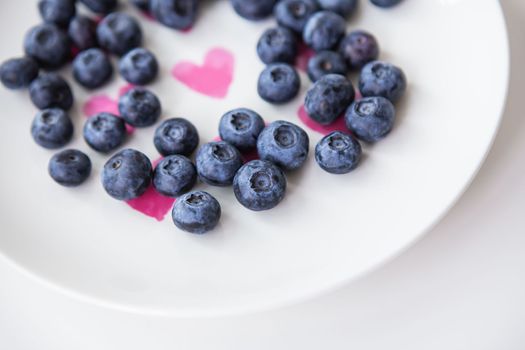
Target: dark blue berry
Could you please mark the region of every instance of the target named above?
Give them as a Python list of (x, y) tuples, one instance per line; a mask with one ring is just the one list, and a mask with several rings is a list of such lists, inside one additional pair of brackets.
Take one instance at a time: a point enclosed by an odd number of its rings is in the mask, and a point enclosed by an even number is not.
[(219, 134), (222, 140), (227, 142), (238, 148), (240, 150), (247, 150), (256, 147), (257, 139), (260, 133), (265, 126), (264, 121), (260, 115), (254, 111), (246, 108), (238, 108), (225, 113), (221, 118), (219, 125)]
[(184, 118), (172, 118), (162, 122), (156, 130), (154, 137), (154, 144), (159, 153), (164, 156), (175, 154), (179, 154), (187, 156), (190, 156), (199, 144), (199, 136), (197, 130), (193, 124)]
[(141, 45), (142, 41), (142, 31), (138, 22), (132, 17), (124, 13), (115, 12), (106, 16), (99, 24), (97, 28), (97, 39), (100, 46), (110, 52), (119, 56), (123, 55), (132, 49)]
[(118, 2), (118, 0), (80, 0), (80, 2), (84, 4), (87, 7), (93, 12), (103, 14), (107, 14), (111, 12), (116, 9)]
[(24, 49), (26, 54), (32, 58), (44, 68), (49, 69), (57, 69), (64, 65), (68, 60), (70, 56), (70, 44), (67, 35), (56, 26), (48, 23), (44, 23), (31, 28), (24, 38)]
[(286, 27), (297, 33), (302, 33), (303, 30), (309, 17), (319, 10), (319, 7), (316, 0), (282, 0), (275, 5), (274, 12), (276, 19), (279, 25)]
[(309, 150), (309, 138), (305, 131), (297, 125), (284, 121), (275, 121), (263, 129), (259, 136), (257, 143), (257, 149), (259, 157), (263, 160), (271, 161), (285, 170), (293, 170), (302, 166), (307, 158)]
[(224, 141), (219, 141), (217, 142), (212, 142), (202, 145), (198, 150), (195, 161), (198, 175), (201, 180), (208, 184), (218, 186), (227, 186), (232, 184), (236, 171), (242, 166), (243, 162), (240, 152), (232, 145)]
[(404, 72), (399, 68), (389, 63), (378, 61), (373, 61), (364, 66), (361, 72), (359, 80), (359, 89), (362, 95), (366, 97), (371, 96), (381, 96), (386, 98), (395, 103), (402, 97), (405, 92), (407, 84)]
[(146, 155), (134, 149), (124, 149), (111, 157), (105, 164), (102, 173), (102, 184), (107, 193), (112, 197), (119, 200), (123, 200), (127, 201), (140, 196), (145, 192), (151, 183), (152, 175), (152, 166), (150, 161)]
[(75, 1), (77, 0), (40, 0), (38, 4), (38, 8), (41, 16), (44, 21), (49, 23), (53, 23), (60, 26), (66, 26), (74, 16), (76, 12)]
[(400, 3), (403, 0), (370, 0), (373, 4), (379, 7), (386, 8), (391, 7)]
[(172, 211), (172, 218), (174, 223), (179, 229), (196, 234), (203, 234), (215, 228), (220, 220), (221, 214), (221, 208), (219, 202), (211, 195), (204, 191), (193, 191), (182, 196), (176, 201)]
[(331, 11), (336, 13), (345, 18), (350, 17), (355, 11), (358, 4), (358, 0), (317, 0), (320, 6), (324, 10)]
[(297, 54), (297, 41), (293, 32), (285, 27), (268, 28), (261, 36), (257, 44), (257, 53), (262, 62), (267, 64), (274, 63), (292, 63), (295, 61)]
[(190, 28), (194, 23), (198, 14), (199, 0), (150, 0), (150, 11), (157, 21), (168, 27), (181, 30)]
[(81, 51), (98, 46), (97, 45), (96, 28), (97, 27), (96, 23), (91, 19), (85, 16), (77, 15), (72, 20), (69, 24), (68, 30), (68, 34), (71, 41), (75, 46), (77, 48)]
[(70, 118), (64, 110), (56, 108), (46, 109), (39, 112), (34, 119), (31, 126), (31, 134), (36, 143), (45, 148), (54, 149), (62, 147), (70, 141), (73, 135), (73, 125)]
[(238, 201), (245, 207), (251, 210), (256, 211), (268, 210), (275, 207), (282, 201), (285, 196), (287, 182), (284, 174), (281, 169), (269, 161), (257, 160), (252, 160), (241, 167), (235, 176), (233, 184), (234, 193)]
[(337, 46), (342, 37), (344, 36), (346, 24), (344, 18), (337, 14), (329, 11), (320, 11), (311, 16), (308, 20), (303, 31), (303, 39), (306, 44), (316, 51), (330, 50)]
[(330, 124), (341, 115), (352, 102), (355, 96), (354, 88), (351, 82), (345, 76), (334, 74), (330, 74), (322, 77), (308, 90), (305, 100), (305, 109), (307, 113), (312, 119), (321, 124), (326, 125)]
[(362, 68), (366, 64), (377, 59), (379, 55), (379, 46), (377, 41), (374, 36), (369, 33), (362, 31), (355, 31), (348, 34), (341, 42), (339, 46), (339, 51), (344, 58), (351, 69), (358, 70)]
[(142, 11), (149, 11), (150, 1), (151, 0), (130, 0), (131, 3), (138, 9)]
[(53, 180), (59, 184), (68, 187), (73, 187), (78, 186), (84, 182), (89, 176), (91, 172), (92, 166), (90, 159), (86, 154), (78, 150), (72, 149), (67, 149), (55, 154), (50, 160), (48, 166), (48, 171)]
[(153, 125), (157, 121), (161, 114), (161, 105), (159, 99), (151, 92), (142, 88), (133, 88), (121, 97), (120, 97), (118, 106), (120, 114), (125, 121), (129, 124), (136, 127), (145, 127)]
[(260, 97), (269, 103), (280, 104), (288, 102), (297, 96), (300, 88), (300, 78), (295, 68), (288, 64), (282, 63), (275, 63), (267, 66), (261, 73), (258, 80), (257, 90)]
[(97, 48), (92, 48), (81, 52), (76, 56), (73, 62), (73, 76), (78, 83), (83, 86), (90, 89), (98, 88), (110, 80), (113, 73), (113, 68), (107, 55), (101, 50)]
[(236, 13), (240, 16), (246, 19), (251, 20), (260, 20), (265, 18), (271, 15), (277, 0), (230, 0), (231, 3)]
[(335, 131), (322, 138), (316, 146), (315, 151), (315, 158), (320, 167), (326, 171), (333, 174), (344, 174), (349, 172), (356, 168), (361, 158), (362, 151), (360, 143), (352, 136), (339, 131)]
[(323, 76), (329, 74), (333, 74), (346, 75), (348, 69), (344, 59), (339, 53), (332, 51), (321, 51), (309, 59), (307, 66), (307, 71), (308, 75), (312, 82), (315, 82)]
[(382, 97), (366, 97), (353, 103), (348, 109), (345, 114), (345, 120), (347, 128), (358, 138), (366, 142), (377, 142), (386, 136), (392, 129), (395, 119), (395, 108), (391, 102), (387, 99)]
[(69, 110), (73, 103), (73, 95), (69, 85), (62, 77), (55, 73), (46, 73), (41, 75), (32, 81), (29, 87), (30, 99), (37, 108), (42, 109), (57, 107), (65, 110)]
[(36, 62), (30, 58), (26, 57), (16, 58), (10, 59), (2, 63), (0, 67), (0, 80), (4, 86), (10, 89), (19, 89), (28, 87), (33, 80), (38, 76), (39, 68)]
[(125, 80), (132, 84), (139, 85), (144, 85), (150, 83), (156, 78), (158, 71), (158, 63), (153, 53), (143, 48), (137, 48), (130, 51), (121, 58), (119, 64), (119, 69), (120, 73)]
[(126, 135), (125, 123), (123, 119), (109, 113), (103, 112), (90, 117), (86, 122), (84, 126), (83, 133), (84, 138), (90, 147), (99, 152), (106, 153), (113, 151), (124, 142)]
[(197, 173), (194, 165), (187, 157), (180, 155), (171, 155), (161, 160), (155, 168), (153, 178), (153, 185), (158, 192), (166, 196), (173, 197), (177, 197), (189, 191), (195, 185), (197, 178)]

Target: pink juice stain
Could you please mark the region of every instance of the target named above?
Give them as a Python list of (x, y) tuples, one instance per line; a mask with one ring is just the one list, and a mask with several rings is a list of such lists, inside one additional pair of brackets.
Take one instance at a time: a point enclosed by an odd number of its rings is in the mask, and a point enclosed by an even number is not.
[(307, 113), (303, 105), (301, 105), (297, 112), (299, 119), (309, 128), (324, 135), (326, 135), (334, 131), (342, 131), (348, 133), (343, 116), (338, 117), (332, 124), (328, 125), (323, 125), (318, 123), (310, 118)]
[(174, 66), (171, 72), (173, 77), (191, 89), (207, 96), (215, 98), (222, 98), (226, 97), (230, 86), (233, 80), (234, 62), (234, 55), (229, 51), (222, 48), (213, 48), (206, 53), (202, 66), (189, 61), (181, 61)]
[(306, 72), (309, 59), (315, 55), (315, 51), (314, 51), (301, 41), (298, 48), (298, 54), (295, 62), (295, 66), (299, 69)]
[[(241, 151), (240, 150), (244, 163), (246, 163), (253, 160), (260, 159), (256, 149), (251, 149), (253, 150)], [(219, 141), (223, 140), (219, 137), (221, 136), (217, 136), (213, 138), (212, 141)]]

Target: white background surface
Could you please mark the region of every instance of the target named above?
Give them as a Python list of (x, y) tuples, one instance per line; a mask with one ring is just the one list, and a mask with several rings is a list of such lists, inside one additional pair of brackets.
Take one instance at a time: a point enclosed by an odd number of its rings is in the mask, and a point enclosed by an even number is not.
[(518, 0), (503, 0), (510, 33), (513, 62), (509, 100), (501, 130), (487, 161), (471, 187), (447, 217), (418, 244), (383, 268), (337, 292), (300, 305), (260, 314), (224, 319), (200, 320), (178, 320), (139, 316), (108, 310), (67, 298), (27, 277), (0, 260), (0, 348), (13, 350), (112, 349), (301, 349), (448, 349), (525, 349), (525, 341), (525, 118), (524, 111), (525, 53), (525, 2)]

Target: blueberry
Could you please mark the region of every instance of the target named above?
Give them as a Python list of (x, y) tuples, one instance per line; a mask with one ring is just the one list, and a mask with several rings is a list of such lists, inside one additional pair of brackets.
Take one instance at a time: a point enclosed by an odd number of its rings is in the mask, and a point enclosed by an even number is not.
[(139, 85), (144, 85), (150, 83), (156, 78), (158, 71), (158, 63), (153, 53), (143, 48), (137, 48), (130, 51), (121, 58), (119, 64), (119, 69), (120, 73), (125, 80), (132, 84)]
[(360, 143), (352, 136), (339, 131), (335, 131), (322, 138), (316, 146), (315, 151), (315, 158), (320, 167), (326, 171), (333, 174), (344, 174), (349, 172), (356, 168), (361, 158), (362, 151)]
[(136, 127), (145, 127), (153, 125), (158, 119), (161, 113), (161, 105), (159, 99), (151, 92), (142, 88), (133, 88), (127, 92), (127, 93), (120, 97), (118, 106), (120, 114), (125, 121), (129, 124)]
[(110, 80), (113, 73), (113, 68), (107, 55), (101, 50), (97, 48), (92, 48), (81, 52), (76, 56), (73, 62), (73, 76), (78, 83), (87, 88), (92, 89), (100, 87)]
[(194, 165), (187, 157), (180, 155), (171, 155), (161, 160), (155, 168), (153, 176), (153, 185), (158, 192), (166, 196), (173, 197), (177, 197), (189, 191), (195, 185), (197, 178), (197, 173)]
[(172, 216), (174, 224), (180, 229), (192, 233), (199, 234), (203, 234), (213, 229), (217, 226), (221, 216), (221, 208), (219, 202), (211, 195), (204, 191), (194, 191), (184, 195), (177, 200), (172, 210)]
[(349, 17), (354, 13), (358, 3), (358, 0), (317, 0), (320, 6), (324, 10), (331, 11), (336, 13), (345, 18)]
[(118, 2), (118, 0), (80, 0), (80, 3), (81, 2), (92, 11), (96, 13), (105, 14), (107, 14), (111, 12), (116, 9)]
[(257, 139), (260, 133), (265, 126), (264, 121), (260, 115), (254, 111), (246, 108), (238, 108), (225, 113), (221, 118), (219, 125), (219, 134), (222, 140), (227, 142), (238, 148), (240, 150), (247, 150), (256, 147)]
[(154, 144), (159, 153), (164, 156), (175, 154), (179, 154), (189, 156), (195, 150), (199, 143), (199, 136), (197, 130), (193, 124), (184, 118), (172, 118), (162, 122), (156, 130), (154, 137)]
[(386, 8), (391, 7), (400, 3), (402, 1), (400, 0), (370, 0), (373, 4), (379, 7)]
[(230, 0), (234, 10), (240, 16), (246, 19), (251, 20), (260, 20), (265, 18), (271, 15), (277, 0)]
[(392, 129), (395, 119), (395, 108), (391, 102), (387, 99), (382, 97), (366, 97), (353, 103), (348, 109), (345, 114), (345, 120), (347, 128), (358, 138), (366, 142), (377, 142), (386, 136)]
[(116, 55), (121, 56), (123, 55), (132, 49), (141, 45), (142, 41), (142, 31), (137, 21), (132, 17), (124, 13), (115, 12), (106, 16), (99, 24), (97, 28), (97, 40), (101, 47)]
[(39, 68), (36, 62), (30, 58), (26, 57), (22, 57), (20, 58), (13, 58), (3, 62), (0, 68), (0, 80), (4, 86), (10, 89), (19, 89), (28, 87), (33, 80), (38, 76)]
[(272, 162), (286, 170), (293, 170), (302, 166), (307, 158), (309, 150), (309, 138), (305, 131), (298, 126), (289, 122), (283, 121), (274, 121), (262, 130), (257, 141), (257, 149), (260, 159)]
[(343, 57), (339, 53), (332, 51), (321, 51), (308, 60), (307, 71), (308, 75), (312, 82), (315, 82), (323, 76), (329, 74), (347, 75), (347, 66), (345, 61)]
[(379, 55), (379, 46), (377, 41), (373, 35), (364, 31), (353, 31), (346, 36), (339, 44), (339, 51), (344, 58), (351, 69), (357, 70), (362, 68), (366, 64), (377, 59)]
[(302, 33), (307, 21), (310, 16), (319, 10), (316, 0), (282, 0), (277, 3), (274, 9), (274, 14), (279, 25), (290, 29), (297, 33)]
[(216, 142), (212, 142), (202, 145), (197, 152), (196, 159), (195, 159), (197, 171), (200, 179), (207, 184), (218, 186), (227, 186), (232, 184), (236, 171), (242, 166), (243, 162), (240, 152), (232, 145), (224, 141), (220, 141)]
[(119, 200), (123, 200), (127, 201), (140, 196), (145, 192), (151, 183), (152, 175), (152, 166), (150, 161), (146, 155), (134, 149), (124, 149), (112, 156), (105, 164), (102, 173), (102, 184), (107, 193), (112, 197)]
[(70, 56), (70, 44), (67, 35), (56, 26), (52, 24), (44, 23), (31, 28), (26, 35), (24, 41), (24, 49), (26, 54), (32, 58), (44, 68), (49, 69), (57, 69), (66, 63)]
[(125, 124), (123, 119), (109, 113), (103, 112), (90, 117), (86, 122), (84, 126), (83, 133), (84, 138), (90, 147), (99, 152), (107, 153), (114, 150), (122, 144), (126, 136), (126, 131)]
[(85, 16), (78, 15), (73, 18), (69, 24), (68, 30), (68, 34), (70, 39), (75, 46), (81, 51), (98, 46), (97, 45), (96, 28), (97, 27), (96, 23), (91, 19)]
[(78, 150), (72, 149), (67, 149), (55, 154), (50, 160), (48, 166), (48, 171), (53, 180), (59, 184), (68, 187), (74, 187), (83, 183), (89, 176), (91, 172), (92, 166), (90, 159), (86, 154)]
[(73, 103), (73, 95), (69, 85), (62, 77), (55, 73), (46, 73), (41, 75), (32, 81), (29, 87), (30, 99), (37, 108), (42, 109), (57, 107), (65, 110), (69, 110)]
[(150, 1), (151, 0), (130, 0), (131, 4), (135, 6), (138, 9), (142, 11), (149, 11)]
[(38, 3), (38, 8), (41, 16), (44, 21), (49, 23), (53, 23), (60, 26), (66, 26), (74, 16), (76, 12), (75, 1), (77, 0), (40, 0)]
[(57, 108), (41, 110), (35, 117), (31, 126), (31, 134), (36, 143), (45, 148), (54, 149), (62, 147), (70, 141), (73, 135), (73, 125), (70, 118), (64, 110)]
[(389, 63), (378, 61), (373, 61), (364, 66), (361, 72), (359, 80), (359, 89), (362, 95), (366, 97), (371, 96), (381, 96), (386, 98), (395, 103), (402, 97), (405, 92), (407, 84), (404, 72), (399, 68)]
[(308, 91), (305, 98), (305, 110), (310, 117), (317, 122), (323, 125), (328, 125), (335, 121), (346, 109), (352, 102), (355, 96), (354, 88), (351, 82), (345, 76), (334, 74), (329, 74), (320, 78)]
[(306, 44), (316, 51), (329, 50), (337, 46), (342, 37), (344, 36), (346, 24), (344, 18), (337, 14), (329, 11), (320, 11), (311, 16), (308, 20), (303, 31), (303, 39)]
[(150, 0), (150, 11), (157, 21), (168, 27), (181, 30), (190, 28), (195, 22), (198, 12), (199, 4), (199, 0)]
[(284, 174), (282, 170), (270, 161), (256, 160), (252, 160), (241, 167), (235, 176), (233, 184), (234, 193), (238, 201), (245, 207), (251, 210), (256, 211), (268, 210), (275, 207), (282, 201), (285, 196), (287, 182)]
[(266, 64), (282, 62), (283, 63), (293, 63), (297, 55), (297, 41), (293, 32), (285, 27), (269, 28), (261, 36), (257, 44), (257, 53), (260, 59)]
[(288, 102), (297, 96), (300, 88), (300, 78), (295, 68), (288, 64), (282, 63), (274, 63), (267, 66), (260, 74), (257, 87), (259, 96), (269, 103), (280, 104)]

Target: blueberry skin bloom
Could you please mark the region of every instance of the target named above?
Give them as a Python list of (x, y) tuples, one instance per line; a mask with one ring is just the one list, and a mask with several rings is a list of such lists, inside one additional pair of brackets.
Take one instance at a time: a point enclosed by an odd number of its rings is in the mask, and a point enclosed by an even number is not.
[(219, 141), (217, 142), (212, 142), (202, 145), (198, 151), (195, 159), (197, 172), (201, 180), (205, 183), (216, 186), (228, 186), (232, 184), (236, 171), (242, 166), (243, 162), (240, 152), (232, 145), (224, 141)]
[(291, 30), (283, 27), (269, 28), (263, 33), (257, 44), (257, 53), (262, 62), (266, 64), (282, 62), (283, 63), (292, 63), (295, 61), (297, 54), (297, 41), (295, 36)]
[(302, 166), (307, 158), (309, 150), (309, 138), (305, 131), (297, 125), (284, 121), (274, 121), (262, 130), (259, 136), (257, 143), (257, 149), (260, 159), (272, 162), (285, 170), (293, 170)]
[(158, 71), (158, 63), (153, 53), (143, 48), (137, 48), (130, 51), (121, 58), (119, 64), (119, 71), (123, 78), (130, 83), (137, 85), (144, 85), (150, 83), (156, 78)]
[(99, 152), (106, 153), (114, 150), (124, 142), (126, 135), (126, 131), (125, 124), (123, 119), (109, 113), (102, 112), (89, 118), (84, 125), (83, 134), (85, 140), (90, 147)]
[(80, 53), (76, 56), (73, 62), (73, 76), (78, 83), (86, 88), (91, 89), (97, 88), (109, 81), (113, 73), (113, 68), (107, 55), (101, 50), (97, 48), (91, 48)]
[(159, 153), (164, 156), (175, 154), (179, 154), (187, 156), (190, 156), (199, 144), (199, 138), (198, 131), (192, 123), (183, 118), (172, 118), (162, 122), (156, 130), (154, 136), (154, 144)]
[(219, 202), (211, 195), (204, 191), (193, 191), (182, 196), (176, 201), (172, 211), (172, 218), (175, 225), (180, 229), (190, 233), (199, 234), (203, 234), (215, 228), (220, 220), (221, 214), (221, 208)]
[(30, 58), (26, 57), (22, 57), (20, 58), (14, 58), (4, 61), (0, 67), (0, 80), (5, 87), (9, 89), (19, 89), (28, 87), (33, 80), (38, 76), (39, 68), (36, 62)]
[(345, 76), (334, 74), (329, 74), (320, 78), (308, 91), (305, 98), (305, 110), (310, 117), (317, 122), (323, 125), (329, 125), (342, 114), (353, 101), (355, 96), (354, 88), (351, 82)]
[(168, 27), (181, 30), (190, 28), (195, 22), (198, 12), (199, 4), (199, 0), (150, 0), (150, 4), (149, 7), (150, 11), (157, 21)]
[(337, 46), (342, 37), (344, 36), (346, 24), (344, 18), (337, 14), (329, 11), (320, 11), (311, 16), (308, 20), (303, 31), (303, 41), (314, 50), (317, 51), (329, 50)]
[(96, 28), (97, 26), (95, 22), (89, 18), (81, 15), (78, 15), (73, 18), (69, 24), (68, 30), (68, 34), (70, 39), (75, 46), (81, 51), (91, 48), (96, 47), (97, 45)]
[(353, 14), (358, 4), (358, 0), (317, 0), (320, 6), (324, 10), (331, 11), (336, 13), (345, 18), (347, 18)]
[(282, 63), (275, 63), (267, 66), (261, 73), (258, 80), (257, 90), (260, 97), (269, 103), (280, 104), (288, 102), (297, 96), (300, 88), (300, 78), (295, 68), (288, 64)]
[(394, 6), (400, 3), (402, 1), (400, 0), (370, 0), (372, 4), (373, 4), (379, 7), (386, 8)]
[(362, 69), (359, 80), (359, 89), (362, 95), (366, 97), (371, 96), (381, 96), (387, 98), (393, 103), (397, 102), (404, 94), (406, 90), (407, 84), (406, 78), (404, 72), (399, 68), (389, 63), (378, 61), (374, 61), (369, 63)]
[(151, 182), (152, 176), (152, 166), (150, 161), (146, 155), (134, 149), (124, 149), (111, 157), (105, 164), (103, 169), (101, 178), (103, 187), (110, 196), (118, 200), (122, 200), (126, 201), (141, 196), (147, 189)]
[(119, 0), (80, 0), (81, 4), (82, 3), (92, 11), (96, 13), (105, 14), (107, 14), (111, 12), (117, 7), (118, 1)]
[(282, 0), (275, 5), (274, 12), (275, 17), (279, 25), (290, 29), (297, 33), (302, 33), (303, 30), (309, 17), (319, 10), (319, 7), (316, 0)]
[(219, 125), (219, 134), (222, 140), (227, 142), (238, 148), (240, 150), (248, 150), (256, 147), (257, 139), (260, 133), (265, 126), (264, 121), (260, 115), (254, 111), (246, 108), (238, 108), (225, 113), (221, 118)]
[(369, 33), (362, 31), (353, 31), (346, 36), (341, 42), (339, 46), (339, 51), (345, 59), (349, 67), (354, 70), (359, 70), (366, 64), (377, 59), (379, 55), (379, 46), (375, 37)]
[(384, 138), (392, 130), (395, 119), (395, 108), (391, 102), (387, 99), (382, 97), (367, 97), (353, 103), (348, 109), (345, 114), (345, 122), (347, 127), (357, 138), (370, 143), (376, 142)]
[(52, 179), (61, 185), (68, 187), (74, 187), (83, 183), (89, 176), (91, 172), (92, 166), (91, 162), (88, 156), (79, 150), (72, 149), (68, 149), (55, 154), (50, 160), (48, 166), (48, 171)]
[(97, 27), (97, 38), (98, 42), (102, 48), (120, 57), (132, 49), (141, 45), (142, 41), (142, 31), (137, 21), (132, 17), (124, 13), (115, 12), (108, 15), (101, 21)]
[(118, 107), (119, 107), (119, 111), (123, 119), (129, 124), (136, 127), (145, 127), (153, 125), (157, 121), (160, 116), (162, 108), (159, 99), (151, 92), (142, 88), (133, 88), (121, 97), (120, 96)]
[(38, 4), (38, 8), (41, 16), (44, 21), (48, 23), (53, 23), (60, 26), (66, 26), (74, 16), (76, 12), (75, 0), (40, 0)]
[(54, 149), (62, 147), (70, 141), (73, 135), (73, 125), (69, 117), (64, 110), (56, 108), (41, 110), (35, 117), (31, 126), (31, 134), (36, 143), (45, 148), (50, 149)]
[(73, 95), (70, 86), (62, 77), (55, 73), (45, 73), (47, 74), (42, 74), (30, 84), (29, 89), (30, 99), (37, 108), (42, 109), (57, 107), (65, 110), (69, 110), (73, 103)]
[(315, 157), (316, 161), (323, 170), (333, 174), (345, 174), (355, 169), (358, 165), (361, 158), (362, 150), (360, 143), (352, 136), (339, 131), (335, 131), (322, 138), (316, 146), (315, 151)]
[(153, 185), (158, 192), (166, 196), (173, 197), (177, 197), (189, 191), (195, 185), (197, 178), (197, 173), (194, 165), (187, 157), (180, 155), (171, 155), (161, 160), (155, 168), (153, 176)]
[(26, 54), (32, 58), (44, 68), (52, 70), (59, 68), (67, 62), (70, 56), (70, 48), (68, 36), (56, 26), (52, 24), (44, 23), (31, 28), (26, 35), (24, 41), (24, 49)]
[(274, 7), (277, 2), (276, 0), (230, 0), (234, 10), (240, 16), (246, 19), (251, 20), (260, 20), (265, 18), (271, 15), (273, 11)]
[(343, 56), (336, 52), (332, 51), (321, 51), (311, 58), (309, 60), (307, 66), (307, 72), (309, 77), (312, 82), (315, 82), (323, 76), (328, 74), (332, 74), (347, 75), (347, 66)]

